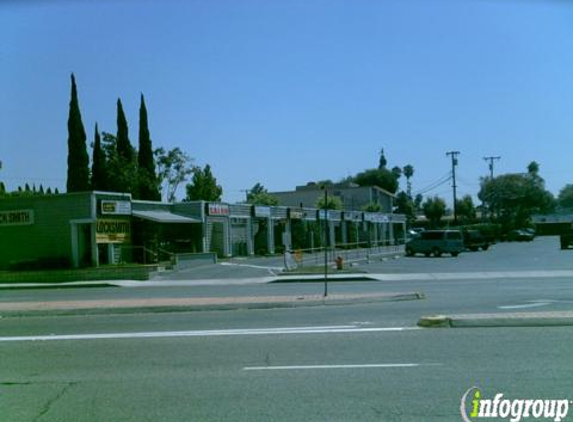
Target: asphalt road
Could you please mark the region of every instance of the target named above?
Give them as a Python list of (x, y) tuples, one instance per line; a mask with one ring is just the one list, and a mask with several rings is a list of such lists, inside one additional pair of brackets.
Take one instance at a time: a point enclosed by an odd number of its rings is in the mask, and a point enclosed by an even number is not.
[[(565, 276), (515, 279), (500, 278), (346, 283), (331, 283), (331, 291), (424, 291), (426, 300), (416, 301), (286, 309), (147, 314), (50, 317), (0, 318), (0, 421), (421, 421), (461, 421), (460, 398), (472, 386), (480, 386), (485, 398), (501, 393), (510, 398), (573, 398), (573, 331), (572, 327), (440, 329), (418, 329), (415, 324), (420, 315), (446, 313), (499, 312), (573, 309), (573, 280)], [(403, 266), (413, 273), (416, 265), (438, 274), (458, 265), (458, 271), (495, 271), (571, 269), (567, 265), (570, 255), (551, 246), (554, 239), (539, 239), (530, 244), (501, 244), (486, 252), (462, 254), (459, 258), (406, 258), (373, 264)], [(1, 291), (0, 300), (127, 297), (142, 296), (278, 294), (322, 290), (318, 283), (251, 286), (119, 289), (84, 289)], [(547, 264), (527, 268), (527, 263), (544, 256)], [(36, 336), (50, 336), (51, 340), (39, 340)]]

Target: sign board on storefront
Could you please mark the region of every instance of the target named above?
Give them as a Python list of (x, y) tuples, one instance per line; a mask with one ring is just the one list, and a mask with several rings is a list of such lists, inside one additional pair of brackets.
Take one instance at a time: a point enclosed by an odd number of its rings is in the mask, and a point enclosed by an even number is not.
[(29, 209), (24, 210), (2, 211), (0, 213), (0, 227), (30, 225), (34, 225), (34, 211)]
[(227, 204), (214, 203), (209, 203), (208, 206), (208, 214), (211, 216), (229, 216), (230, 212), (229, 207)]
[(295, 210), (291, 209), (290, 212), (290, 218), (293, 219), (303, 219), (304, 217), (304, 212), (300, 210)]
[(387, 223), (390, 221), (388, 216), (383, 214), (365, 213), (364, 216), (364, 220), (368, 222), (379, 223)]
[(128, 201), (101, 200), (101, 213), (104, 215), (131, 215), (131, 203), (132, 202)]
[(97, 219), (96, 224), (96, 243), (129, 243), (131, 236), (131, 228), (130, 221), (126, 219)]
[(270, 207), (262, 206), (255, 206), (254, 209), (254, 213), (255, 217), (264, 218), (270, 218), (271, 216), (271, 211)]
[(323, 220), (326, 218), (329, 220), (339, 220), (340, 218), (340, 213), (336, 211), (328, 210), (319, 210), (318, 215), (319, 213), (319, 219)]

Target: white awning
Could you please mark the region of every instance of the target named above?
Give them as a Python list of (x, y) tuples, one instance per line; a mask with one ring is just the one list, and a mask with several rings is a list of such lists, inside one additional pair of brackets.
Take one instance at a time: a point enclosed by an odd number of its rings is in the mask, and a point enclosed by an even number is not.
[(133, 216), (147, 220), (160, 223), (200, 223), (203, 222), (199, 219), (193, 218), (172, 213), (168, 211), (151, 211), (133, 210), (132, 213)]

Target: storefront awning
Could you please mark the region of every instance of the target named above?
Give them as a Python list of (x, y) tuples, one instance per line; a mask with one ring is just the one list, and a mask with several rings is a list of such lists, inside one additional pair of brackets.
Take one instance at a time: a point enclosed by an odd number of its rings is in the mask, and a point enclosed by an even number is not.
[(175, 214), (168, 211), (149, 211), (133, 210), (132, 213), (133, 216), (147, 220), (159, 223), (200, 223), (203, 222), (199, 219), (188, 217)]

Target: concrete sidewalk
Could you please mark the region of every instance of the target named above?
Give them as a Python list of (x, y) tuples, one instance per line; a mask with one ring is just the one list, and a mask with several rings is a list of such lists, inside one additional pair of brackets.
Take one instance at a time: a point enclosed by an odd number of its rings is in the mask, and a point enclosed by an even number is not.
[(418, 326), (426, 328), (475, 328), (498, 327), (529, 327), (552, 326), (573, 326), (573, 311), (553, 311), (549, 312), (530, 312), (508, 313), (470, 314), (425, 316), (419, 319)]
[(331, 294), (326, 297), (319, 295), (285, 295), (263, 296), (209, 297), (191, 297), (135, 299), (89, 300), (26, 302), (12, 302), (0, 303), (0, 317), (10, 317), (56, 315), (76, 315), (122, 313), (165, 312), (176, 312), (218, 310), (287, 308), (305, 306), (343, 305), (361, 303), (419, 300), (425, 298), (421, 293), (412, 292), (410, 293), (367, 293), (345, 294)]
[[(59, 283), (0, 283), (0, 289), (69, 288), (109, 286), (122, 287), (170, 287), (213, 286), (253, 285), (277, 282), (322, 282), (325, 277), (321, 274), (307, 274), (285, 273), (281, 275), (271, 275), (233, 278), (229, 277), (222, 278), (176, 279), (159, 279), (145, 281), (127, 280), (87, 281)], [(384, 282), (403, 281), (444, 281), (467, 280), (510, 279), (557, 278), (573, 278), (573, 270), (540, 270), (538, 271), (458, 272), (442, 273), (404, 273), (398, 274), (353, 272), (341, 273), (329, 273), (328, 277), (329, 281), (380, 281)]]

